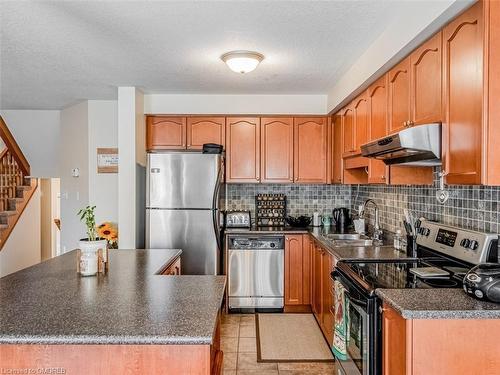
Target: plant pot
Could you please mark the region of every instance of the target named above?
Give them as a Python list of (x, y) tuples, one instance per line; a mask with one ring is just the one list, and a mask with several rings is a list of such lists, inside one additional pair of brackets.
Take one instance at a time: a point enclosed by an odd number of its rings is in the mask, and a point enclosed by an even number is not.
[(92, 276), (97, 274), (98, 270), (98, 250), (102, 249), (104, 257), (106, 255), (107, 247), (107, 241), (101, 239), (94, 241), (90, 241), (86, 239), (79, 240), (79, 247), (81, 251), (80, 264), (80, 272), (82, 276)]

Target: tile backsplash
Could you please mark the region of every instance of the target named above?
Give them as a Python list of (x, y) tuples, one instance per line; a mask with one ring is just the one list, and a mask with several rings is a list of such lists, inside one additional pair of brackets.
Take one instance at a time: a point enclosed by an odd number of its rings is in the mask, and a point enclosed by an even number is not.
[[(384, 230), (394, 232), (398, 229), (403, 230), (402, 222), (404, 208), (411, 210), (419, 217), (421, 216), (447, 224), (476, 230), (496, 233), (500, 232), (500, 187), (468, 186), (445, 186), (451, 196), (445, 204), (437, 203), (436, 194), (438, 187), (437, 173), (433, 186), (394, 186), (372, 185), (299, 185), (291, 184), (287, 185), (275, 184), (227, 184), (225, 194), (226, 200), (225, 205), (227, 210), (250, 210), (254, 220), (255, 216), (255, 195), (259, 193), (284, 193), (287, 197), (287, 209), (288, 215), (296, 216), (301, 215), (312, 215), (316, 210), (322, 214), (331, 214), (331, 210), (336, 207), (350, 207), (353, 211), (357, 211), (357, 207), (369, 198), (373, 199), (379, 207), (381, 225)], [(370, 205), (367, 209), (367, 220), (371, 225), (373, 221), (373, 209)]]
[(252, 221), (255, 217), (255, 196), (260, 193), (262, 194), (279, 193), (285, 194), (287, 198), (287, 214), (292, 216), (307, 215), (312, 216), (313, 212), (317, 211), (323, 214), (331, 214), (332, 209), (336, 207), (351, 207), (351, 187), (348, 185), (332, 185), (272, 184), (227, 184), (225, 194), (226, 198), (226, 202), (225, 206), (227, 210), (251, 210)]
[[(451, 196), (445, 204), (440, 204), (436, 199), (436, 193), (439, 188), (436, 170), (434, 184), (430, 186), (400, 186), (352, 185), (351, 198), (352, 208), (357, 210), (357, 207), (370, 197), (378, 204), (381, 224), (383, 229), (394, 232), (398, 229), (404, 230), (402, 223), (403, 219), (403, 209), (406, 208), (412, 211), (419, 217), (423, 217), (446, 224), (481, 231), (498, 233), (500, 229), (500, 187), (472, 186), (458, 185), (444, 186)], [(372, 221), (374, 210), (371, 206), (367, 209), (370, 224)]]

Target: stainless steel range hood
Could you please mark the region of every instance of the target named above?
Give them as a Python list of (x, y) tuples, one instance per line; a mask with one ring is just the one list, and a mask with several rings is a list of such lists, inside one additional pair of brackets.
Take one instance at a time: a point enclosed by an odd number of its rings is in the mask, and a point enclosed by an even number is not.
[(363, 156), (381, 160), (388, 165), (400, 164), (422, 166), (434, 166), (441, 165), (441, 123), (432, 123), (430, 124), (420, 125), (405, 129), (396, 134), (381, 138), (361, 146), (361, 151)]

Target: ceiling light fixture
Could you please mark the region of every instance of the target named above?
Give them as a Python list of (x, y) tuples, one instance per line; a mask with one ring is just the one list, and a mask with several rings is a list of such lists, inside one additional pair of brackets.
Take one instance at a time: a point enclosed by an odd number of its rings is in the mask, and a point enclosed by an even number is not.
[(247, 73), (252, 71), (256, 69), (259, 64), (265, 57), (261, 54), (256, 52), (248, 51), (232, 51), (226, 53), (221, 56), (221, 60), (233, 71), (239, 73)]

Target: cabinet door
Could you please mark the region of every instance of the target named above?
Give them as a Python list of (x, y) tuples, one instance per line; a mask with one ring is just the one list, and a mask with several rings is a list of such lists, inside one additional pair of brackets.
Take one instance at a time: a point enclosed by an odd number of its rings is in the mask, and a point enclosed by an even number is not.
[(342, 156), (345, 157), (351, 156), (353, 153), (355, 148), (354, 141), (354, 112), (352, 107), (348, 105), (342, 112), (342, 143), (343, 141), (342, 150)]
[(323, 287), (322, 292), (322, 320), (323, 332), (327, 340), (330, 345), (333, 341), (333, 327), (334, 317), (332, 312), (333, 298), (332, 292), (333, 288), (331, 277), (331, 273), (333, 270), (333, 263), (332, 258), (325, 250), (323, 254), (322, 265), (322, 283)]
[(285, 238), (285, 305), (299, 305), (303, 304), (303, 240), (302, 235), (287, 235)]
[(332, 146), (333, 144), (332, 157), (332, 169), (333, 167), (332, 176), (332, 181), (334, 184), (338, 184), (342, 183), (342, 117), (340, 112), (332, 116), (332, 128), (333, 139)]
[(232, 183), (256, 183), (260, 181), (260, 118), (226, 118), (226, 181)]
[(412, 119), (414, 125), (436, 122), (441, 122), (442, 118), (442, 43), (442, 33), (440, 31), (418, 48), (410, 55), (411, 77), (411, 92), (410, 92)]
[(360, 154), (361, 152), (360, 146), (368, 142), (368, 102), (366, 92), (355, 99), (354, 104), (354, 121), (355, 137), (354, 135), (355, 143), (355, 154)]
[(382, 373), (385, 375), (402, 375), (406, 374), (406, 323), (405, 319), (389, 306), (384, 304), (382, 316)]
[(389, 133), (391, 134), (399, 131), (405, 128), (404, 124), (410, 120), (410, 60), (409, 56), (389, 71)]
[(302, 237), (303, 244), (302, 261), (303, 282), (302, 283), (303, 289), (302, 287), (303, 293), (302, 291), (303, 298), (302, 303), (305, 305), (310, 305), (312, 300), (311, 291), (312, 293), (312, 248), (313, 242), (311, 239), (309, 234), (303, 234)]
[(280, 183), (291, 183), (293, 180), (293, 118), (261, 118), (261, 182)]
[(450, 184), (479, 184), (481, 180), (482, 130), (483, 94), (483, 15), (482, 10), (483, 2), (478, 2), (446, 26), (443, 30), (444, 71), (445, 83), (444, 95), (445, 115), (443, 124), (444, 162), (444, 169), (447, 174), (446, 181)]
[(203, 144), (210, 143), (219, 144), (223, 146), (225, 145), (225, 117), (187, 117), (187, 149), (202, 149)]
[(318, 321), (321, 322), (322, 302), (322, 249), (316, 244), (314, 244), (313, 253), (313, 291), (312, 289), (313, 297), (313, 301), (312, 308), (315, 315)]
[[(385, 75), (375, 82), (368, 90), (368, 101), (369, 113), (368, 117), (369, 127), (368, 137), (370, 141), (381, 138), (387, 135), (388, 115), (388, 75)], [(388, 183), (388, 168), (382, 160), (370, 159), (368, 169), (368, 183)]]
[(148, 150), (158, 150), (181, 149), (186, 149), (186, 117), (155, 116), (147, 116), (147, 137), (146, 135), (147, 142), (146, 146)]
[(314, 117), (310, 118), (294, 118), (294, 181), (300, 183), (326, 183), (327, 177), (327, 122), (325, 117)]

